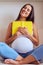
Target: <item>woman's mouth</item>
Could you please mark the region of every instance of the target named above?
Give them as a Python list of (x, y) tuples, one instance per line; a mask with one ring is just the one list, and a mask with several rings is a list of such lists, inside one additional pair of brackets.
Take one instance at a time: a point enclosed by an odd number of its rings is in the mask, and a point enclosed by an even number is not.
[(22, 13), (26, 13), (25, 9), (24, 11), (23, 9)]

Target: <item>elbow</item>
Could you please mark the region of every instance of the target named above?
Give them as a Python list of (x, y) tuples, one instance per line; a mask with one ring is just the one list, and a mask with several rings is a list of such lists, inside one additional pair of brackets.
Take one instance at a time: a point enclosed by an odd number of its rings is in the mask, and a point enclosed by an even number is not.
[(38, 39), (35, 43), (36, 47), (37, 46), (39, 45), (39, 41)]
[(6, 39), (5, 42), (6, 43), (7, 43)]
[(36, 46), (38, 46), (40, 44), (36, 42)]
[(8, 42), (9, 41), (5, 40), (5, 43), (8, 44)]

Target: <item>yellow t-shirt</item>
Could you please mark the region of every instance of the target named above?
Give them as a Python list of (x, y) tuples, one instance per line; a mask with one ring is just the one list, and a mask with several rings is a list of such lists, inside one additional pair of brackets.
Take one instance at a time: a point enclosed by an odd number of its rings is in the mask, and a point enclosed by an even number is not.
[(12, 24), (12, 35), (16, 33), (18, 29), (18, 27), (26, 27), (31, 35), (33, 34), (33, 29), (32, 31), (33, 28), (32, 21), (13, 21)]

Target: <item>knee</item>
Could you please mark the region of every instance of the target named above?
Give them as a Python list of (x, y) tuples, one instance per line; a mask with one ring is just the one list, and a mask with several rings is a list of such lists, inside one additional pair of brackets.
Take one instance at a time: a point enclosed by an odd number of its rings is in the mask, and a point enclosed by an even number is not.
[(42, 47), (43, 47), (43, 44), (39, 45)]
[(41, 48), (42, 48), (43, 50), (43, 44), (38, 47)]
[(0, 46), (2, 46), (6, 44), (4, 42), (0, 42)]

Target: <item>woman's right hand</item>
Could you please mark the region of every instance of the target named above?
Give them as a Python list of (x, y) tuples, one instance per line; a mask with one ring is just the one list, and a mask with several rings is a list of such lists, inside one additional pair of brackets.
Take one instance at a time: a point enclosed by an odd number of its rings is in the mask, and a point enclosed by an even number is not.
[(21, 34), (18, 30), (16, 33), (16, 34), (18, 38)]
[(28, 29), (25, 27), (19, 27), (18, 30), (21, 34), (25, 36), (25, 35), (29, 34)]
[(21, 32), (22, 29), (23, 31), (23, 27), (18, 27), (18, 31)]

